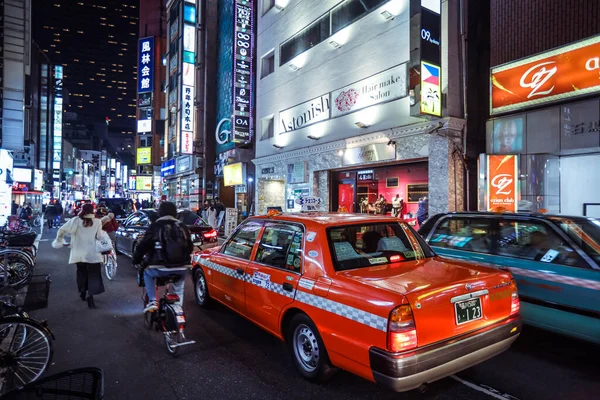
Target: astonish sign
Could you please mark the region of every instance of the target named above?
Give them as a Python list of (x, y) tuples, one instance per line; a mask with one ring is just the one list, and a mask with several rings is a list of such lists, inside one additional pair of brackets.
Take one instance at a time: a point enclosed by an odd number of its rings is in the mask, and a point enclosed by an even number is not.
[(600, 92), (600, 35), (594, 37), (514, 62), (491, 68), (491, 114), (495, 114), (522, 109), (523, 108), (584, 95)]

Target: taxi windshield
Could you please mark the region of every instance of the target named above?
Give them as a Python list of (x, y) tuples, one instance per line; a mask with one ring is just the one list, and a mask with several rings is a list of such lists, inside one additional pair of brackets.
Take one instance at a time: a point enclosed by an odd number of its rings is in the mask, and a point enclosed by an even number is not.
[(394, 222), (388, 223), (369, 223), (328, 228), (327, 233), (335, 270), (339, 271), (414, 260), (430, 257), (434, 255), (427, 245), (423, 243), (407, 224)]
[(578, 246), (593, 260), (598, 264), (600, 264), (600, 220), (596, 219), (586, 218), (552, 217), (551, 219), (561, 230), (567, 234), (574, 243)]

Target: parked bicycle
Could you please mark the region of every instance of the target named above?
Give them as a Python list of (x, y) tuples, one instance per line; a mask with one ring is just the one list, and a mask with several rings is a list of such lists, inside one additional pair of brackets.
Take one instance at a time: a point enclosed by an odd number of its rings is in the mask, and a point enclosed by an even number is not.
[[(180, 347), (196, 343), (192, 340), (188, 341), (185, 336), (184, 332), (186, 323), (186, 319), (181, 305), (177, 304), (180, 300), (178, 295), (169, 292), (169, 286), (180, 279), (179, 275), (172, 275), (167, 277), (160, 277), (156, 278), (156, 289), (158, 293), (158, 287), (165, 286), (165, 294), (159, 299), (158, 310), (154, 312), (148, 312), (144, 313), (144, 321), (147, 329), (155, 328), (155, 330), (163, 333), (167, 350), (172, 356), (176, 356)], [(143, 268), (140, 266), (135, 266), (138, 270), (138, 285), (144, 287), (143, 273)], [(146, 308), (149, 300), (145, 288), (144, 289), (142, 299)]]
[(0, 231), (0, 287), (8, 286), (13, 287), (20, 287), (28, 283), (32, 275), (35, 263), (37, 253), (37, 249), (34, 243), (37, 237), (36, 233), (31, 231), (16, 233), (3, 227)]
[(31, 225), (34, 227), (41, 227), (41, 226), (43, 222), (43, 218), (42, 214), (37, 213), (39, 214), (34, 214), (31, 219)]
[(53, 355), (53, 335), (45, 321), (38, 321), (30, 317), (27, 312), (47, 307), (50, 284), (49, 276), (35, 276), (27, 286), (19, 290), (12, 288), (4, 288), (0, 294), (0, 395), (36, 380), (41, 376), (51, 363)]

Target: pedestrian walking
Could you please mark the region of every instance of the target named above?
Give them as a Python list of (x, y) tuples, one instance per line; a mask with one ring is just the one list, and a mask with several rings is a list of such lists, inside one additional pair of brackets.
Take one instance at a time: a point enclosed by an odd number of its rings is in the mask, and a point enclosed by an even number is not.
[(420, 227), (423, 223), (428, 217), (428, 198), (426, 197), (422, 197), (424, 198), (421, 198), (418, 204), (417, 216), (417, 220)]
[(18, 215), (19, 206), (13, 199), (11, 207), (11, 215)]
[(81, 299), (85, 301), (87, 298), (88, 308), (96, 308), (94, 296), (102, 293), (105, 291), (102, 279), (101, 270), (101, 264), (103, 260), (102, 254), (97, 251), (96, 241), (100, 239), (105, 239), (108, 235), (102, 230), (103, 220), (105, 218), (110, 218), (109, 215), (100, 220), (95, 218), (93, 205), (88, 203), (82, 206), (79, 216), (71, 219), (58, 230), (57, 236), (51, 245), (57, 249), (63, 247), (63, 241), (65, 236), (71, 236), (69, 264), (77, 264), (77, 284)]
[(207, 214), (207, 221), (210, 226), (214, 229), (218, 229), (218, 223), (217, 216), (218, 218), (217, 210), (213, 201), (211, 203), (206, 212)]
[(46, 207), (44, 214), (44, 217), (47, 222), (48, 226), (49, 229), (53, 229), (54, 225), (58, 211), (56, 206), (51, 201)]
[(226, 209), (224, 205), (217, 196), (215, 199), (215, 204), (214, 206), (216, 210), (217, 214), (217, 226), (214, 228), (218, 231), (220, 228), (224, 219)]

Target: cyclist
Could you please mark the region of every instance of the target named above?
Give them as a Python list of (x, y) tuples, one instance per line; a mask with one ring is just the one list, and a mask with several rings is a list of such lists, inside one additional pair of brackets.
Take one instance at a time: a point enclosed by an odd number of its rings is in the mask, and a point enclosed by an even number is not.
[(173, 292), (179, 296), (179, 305), (183, 304), (184, 285), (187, 269), (191, 267), (191, 254), (193, 250), (193, 244), (189, 230), (185, 225), (176, 219), (177, 209), (173, 202), (161, 202), (158, 211), (159, 218), (149, 226), (142, 240), (138, 245), (133, 255), (133, 264), (140, 264), (145, 257), (144, 281), (149, 302), (143, 312), (154, 312), (158, 310), (156, 287), (156, 278), (174, 275), (179, 275), (179, 280), (173, 283)]

